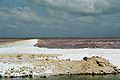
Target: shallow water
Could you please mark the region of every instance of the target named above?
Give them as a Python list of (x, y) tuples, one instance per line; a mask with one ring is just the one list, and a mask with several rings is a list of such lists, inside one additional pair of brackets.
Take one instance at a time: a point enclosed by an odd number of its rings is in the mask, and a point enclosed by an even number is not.
[(53, 76), (46, 78), (10, 78), (12, 79), (8, 78), (1, 78), (0, 80), (120, 80), (120, 75), (106, 75), (102, 76), (96, 75), (97, 76), (87, 75), (82, 75), (80, 76)]

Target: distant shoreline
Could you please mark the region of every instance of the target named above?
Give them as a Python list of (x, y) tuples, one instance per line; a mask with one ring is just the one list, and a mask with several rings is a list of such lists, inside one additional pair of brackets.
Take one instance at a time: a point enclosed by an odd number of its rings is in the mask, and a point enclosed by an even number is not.
[(28, 39), (0, 39), (0, 45), (7, 44), (12, 42), (16, 42), (26, 40)]
[[(49, 39), (45, 38), (39, 38), (41, 39), (37, 39), (39, 40), (35, 42), (38, 42), (32, 45), (42, 48), (40, 47), (51, 48), (56, 48), (54, 49), (58, 48), (61, 49), (59, 48), (64, 49), (72, 49), (87, 48), (97, 48), (112, 49), (120, 49), (120, 38), (103, 38), (105, 39), (99, 38), (75, 38), (77, 39), (73, 38), (47, 38)], [(27, 40), (31, 40), (29, 39), (0, 39), (0, 45), (7, 44), (15, 42), (16, 42)]]
[(34, 45), (38, 47), (42, 48), (40, 47), (53, 48), (68, 49), (72, 49), (87, 48), (97, 48), (112, 49), (120, 49), (120, 39), (116, 38), (117, 39), (100, 39), (94, 38), (96, 39), (39, 39), (37, 43), (37, 44)]
[(0, 37), (0, 39), (120, 39), (120, 37), (11, 37), (3, 38), (5, 37)]

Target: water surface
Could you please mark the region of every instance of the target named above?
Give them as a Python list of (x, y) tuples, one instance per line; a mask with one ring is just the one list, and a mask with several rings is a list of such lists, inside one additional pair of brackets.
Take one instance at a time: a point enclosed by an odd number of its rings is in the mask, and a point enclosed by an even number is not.
[(120, 75), (108, 75), (100, 76), (98, 75), (94, 76), (90, 75), (81, 75), (79, 76), (53, 76), (46, 78), (10, 78), (12, 79), (8, 78), (1, 78), (0, 80), (120, 80)]

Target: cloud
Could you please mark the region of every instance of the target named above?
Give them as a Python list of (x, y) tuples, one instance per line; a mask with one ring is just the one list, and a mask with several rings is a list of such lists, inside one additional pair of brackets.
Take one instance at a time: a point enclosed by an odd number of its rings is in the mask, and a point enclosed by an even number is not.
[(74, 13), (86, 13), (86, 14), (90, 13), (91, 14), (102, 13), (110, 9), (111, 7), (111, 3), (107, 0), (35, 0), (37, 3), (45, 5), (50, 7), (57, 8), (61, 10), (62, 10)]
[[(120, 17), (119, 11), (120, 13), (119, 7), (120, 1), (118, 0), (26, 0), (27, 3), (24, 3), (24, 6), (21, 6), (18, 1), (17, 5), (10, 7), (9, 7), (6, 5), (0, 7), (0, 37), (3, 36), (3, 37), (5, 36), (1, 34), (6, 34), (6, 36), (27, 36), (32, 36), (30, 37), (37, 36), (37, 37), (44, 36), (87, 36), (91, 35), (96, 36), (102, 35), (100, 36), (105, 36), (104, 34), (111, 36), (112, 35), (118, 35), (120, 34), (119, 30), (120, 30), (120, 21), (119, 17)], [(11, 5), (13, 4), (11, 1)], [(8, 31), (8, 33), (6, 32), (4, 31)], [(107, 13), (106, 15), (104, 14)]]
[[(48, 28), (58, 28), (58, 25), (60, 28), (61, 23), (65, 22), (61, 20), (63, 19), (61, 18), (62, 19), (58, 18), (57, 17), (59, 16), (55, 16), (54, 13), (54, 11), (52, 14), (50, 10), (47, 10), (48, 14), (48, 15), (43, 16), (39, 15), (39, 14), (38, 12), (34, 10), (29, 7), (16, 7), (12, 8), (4, 7), (5, 8), (0, 8), (0, 23), (1, 21), (0, 25), (1, 25), (0, 27), (4, 27), (5, 29), (5, 27), (12, 28), (27, 28), (25, 27), (29, 28), (28, 27), (33, 29), (36, 28), (43, 28), (41, 27), (45, 28), (43, 27)], [(60, 12), (56, 13), (55, 14), (60, 16), (61, 15), (63, 15), (58, 13)], [(65, 16), (64, 15), (62, 16), (61, 17)]]
[(20, 7), (16, 7), (11, 9), (12, 8), (3, 7), (5, 8), (0, 8), (0, 15), (1, 19), (4, 19), (2, 20), (6, 19), (10, 20), (14, 20), (17, 21), (15, 20), (20, 21), (29, 22), (38, 21), (39, 19), (40, 18), (36, 15), (35, 10), (34, 12), (31, 8), (27, 7), (22, 7), (24, 8)]

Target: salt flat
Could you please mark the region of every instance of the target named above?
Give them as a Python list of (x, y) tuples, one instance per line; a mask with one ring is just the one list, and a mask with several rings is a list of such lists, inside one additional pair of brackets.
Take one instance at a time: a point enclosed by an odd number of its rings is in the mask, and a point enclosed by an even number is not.
[(88, 56), (86, 57), (96, 56), (100, 56), (107, 59), (112, 63), (120, 68), (120, 59), (119, 61), (120, 57), (120, 49), (100, 49), (96, 48), (92, 49), (88, 48), (82, 49), (55, 49), (39, 48), (34, 46), (35, 43), (37, 43), (37, 39), (30, 39), (32, 40), (27, 40), (15, 42), (7, 44), (1, 45), (0, 46), (0, 54), (61, 54), (62, 56), (57, 57), (60, 59), (69, 59), (67, 58), (74, 60), (82, 60), (83, 57)]

